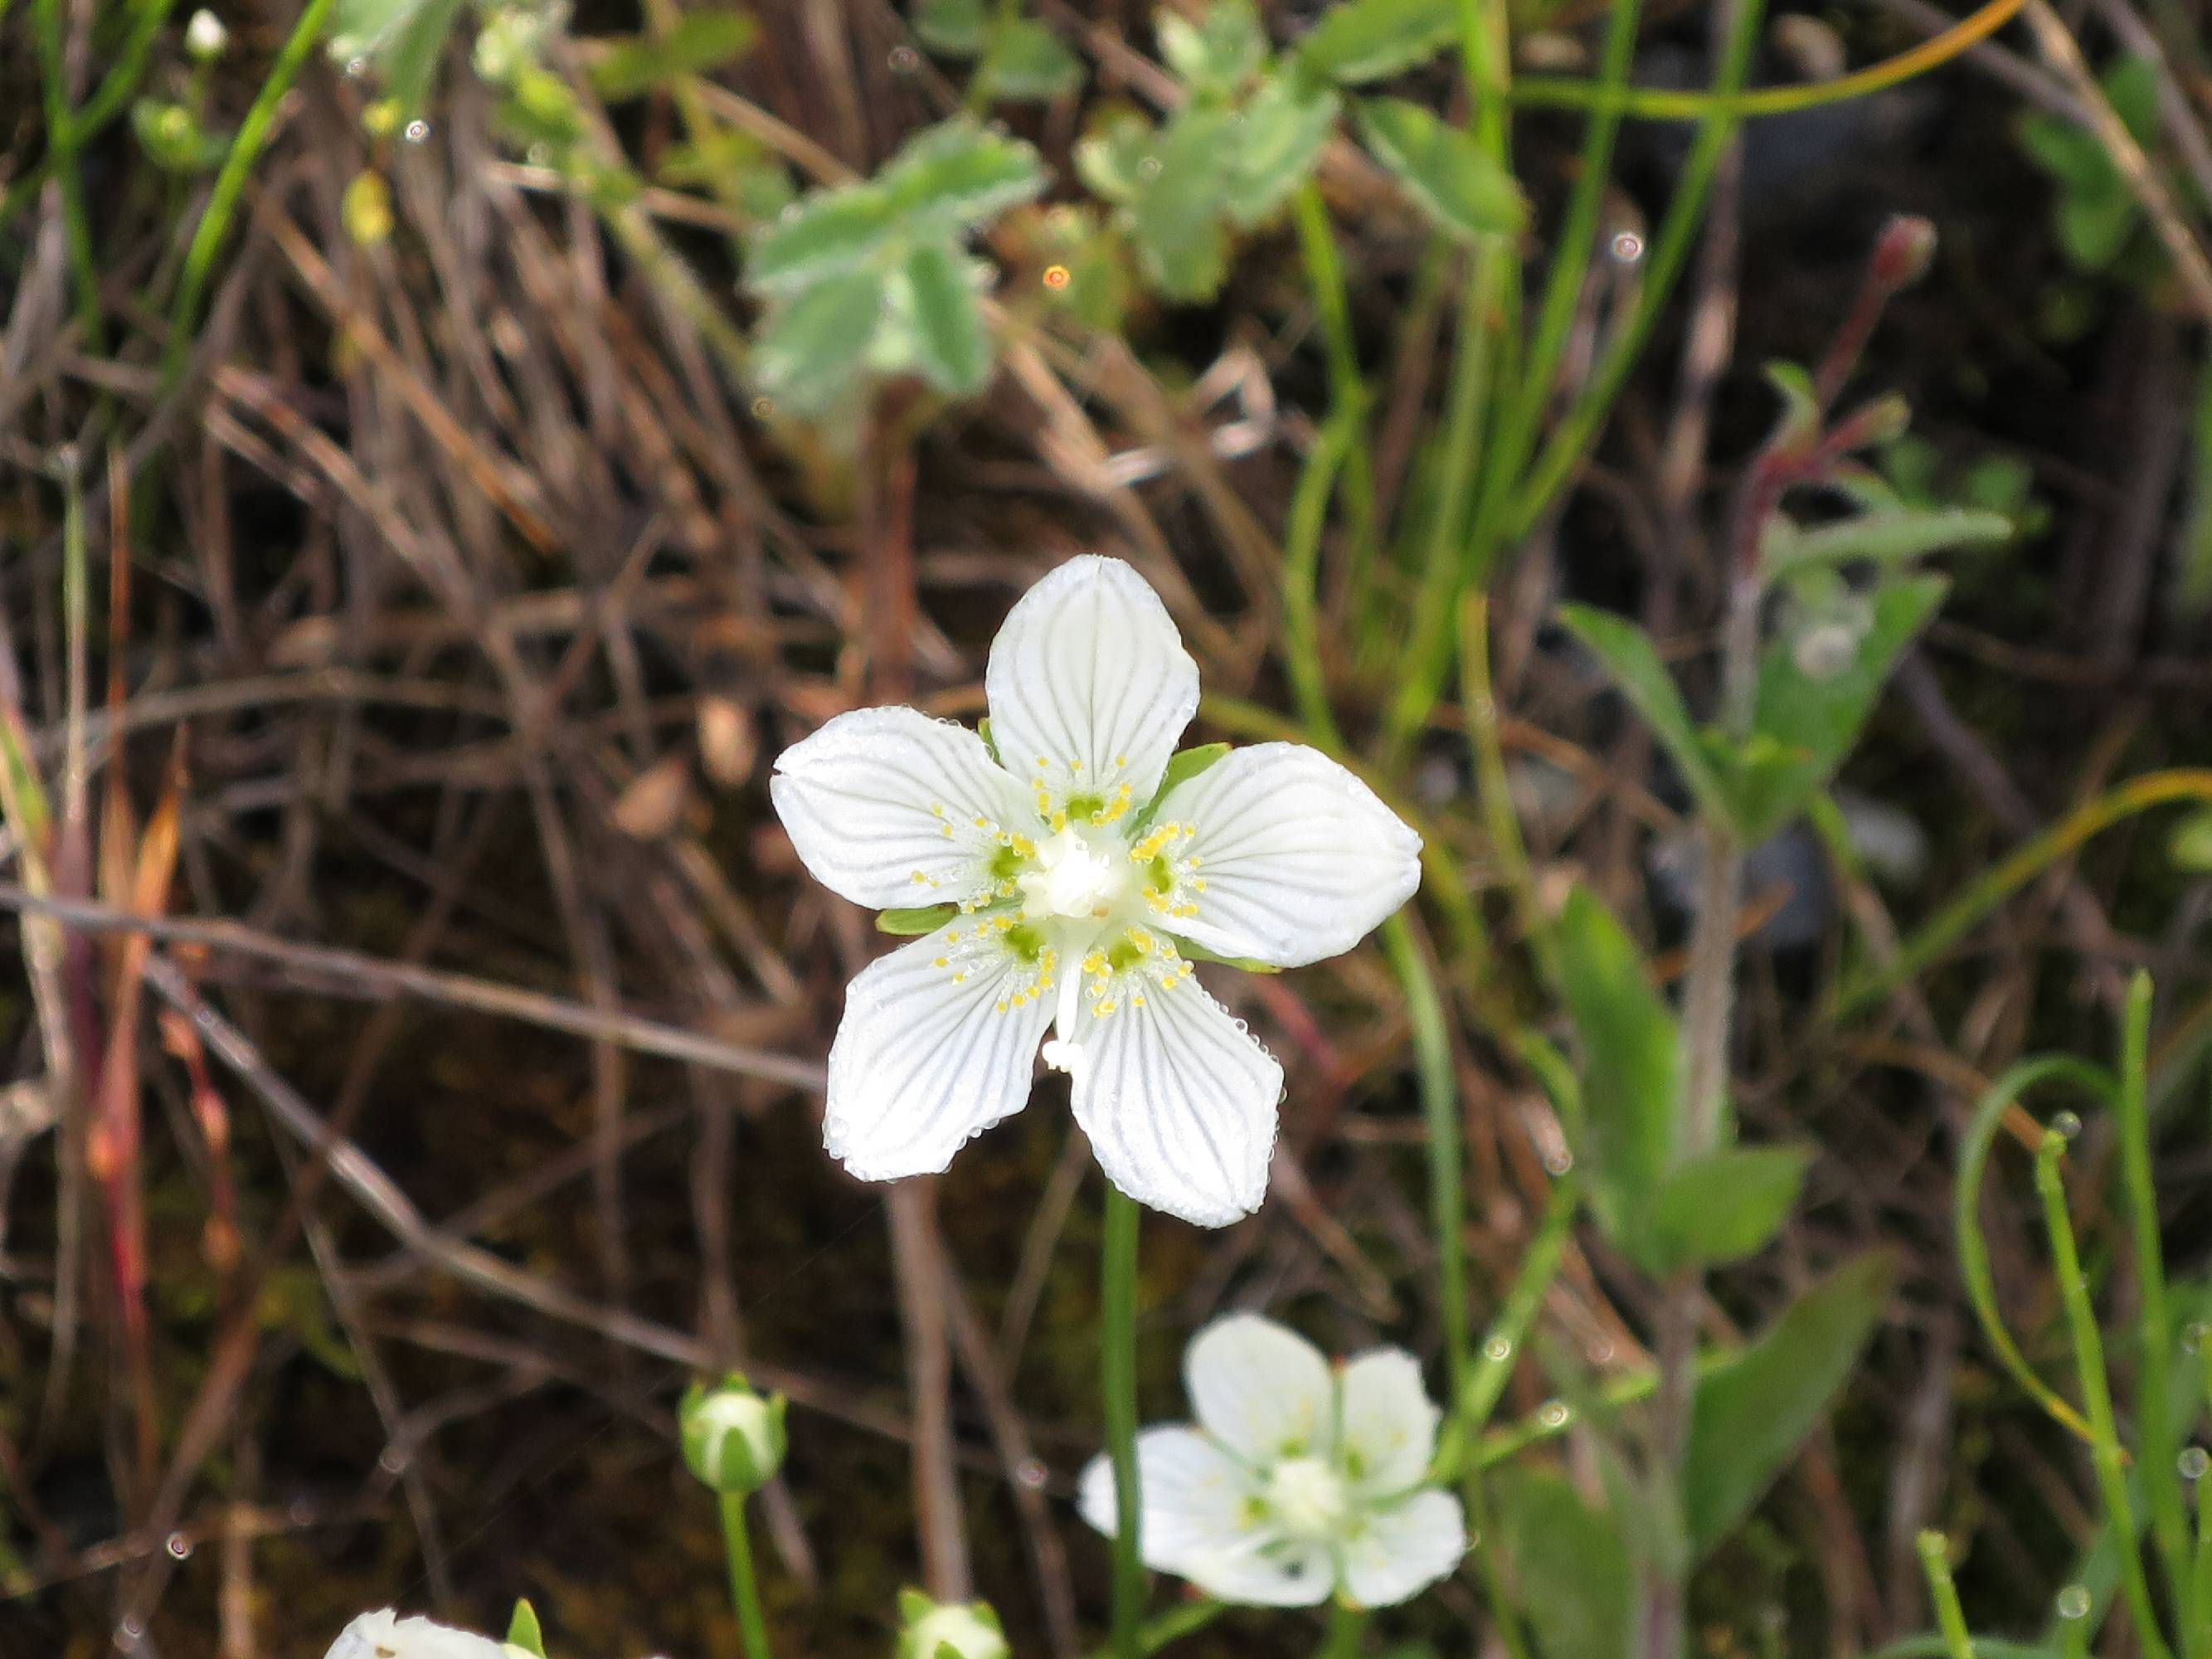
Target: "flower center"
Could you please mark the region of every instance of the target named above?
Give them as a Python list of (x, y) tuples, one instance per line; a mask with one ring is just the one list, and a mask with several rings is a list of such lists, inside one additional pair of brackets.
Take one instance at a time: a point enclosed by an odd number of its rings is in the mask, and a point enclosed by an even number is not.
[(1051, 836), (1037, 847), (1035, 866), (1017, 878), (1023, 896), (1023, 916), (1033, 920), (1052, 917), (1073, 919), (1102, 917), (1110, 912), (1127, 882), (1127, 872), (1095, 847), (1077, 830), (1069, 826)]
[(1296, 1539), (1317, 1540), (1333, 1536), (1341, 1529), (1347, 1515), (1347, 1497), (1341, 1477), (1327, 1462), (1316, 1457), (1304, 1456), (1285, 1460), (1273, 1468), (1264, 1498), (1280, 1528)]

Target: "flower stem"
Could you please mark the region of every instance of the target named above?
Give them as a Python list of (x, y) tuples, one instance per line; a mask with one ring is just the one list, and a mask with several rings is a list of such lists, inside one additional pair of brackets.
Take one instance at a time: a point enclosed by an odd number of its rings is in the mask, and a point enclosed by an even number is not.
[(1316, 1651), (1316, 1659), (1355, 1659), (1369, 1620), (1367, 1610), (1350, 1606), (1341, 1601), (1334, 1601), (1331, 1604), (1328, 1632), (1321, 1646)]
[(1467, 1285), (1465, 1207), (1461, 1128), (1454, 1068), (1443, 1009), (1425, 953), (1403, 911), (1384, 921), (1381, 932), (1386, 951), (1405, 992), (1414, 1043), (1429, 1154), (1431, 1215), (1438, 1255), (1439, 1310), (1447, 1359), (1449, 1400), (1456, 1404), (1467, 1399), (1473, 1370)]
[(1139, 1213), (1138, 1204), (1109, 1182), (1106, 1193), (1102, 1272), (1100, 1375), (1107, 1447), (1113, 1473), (1115, 1503), (1112, 1613), (1114, 1659), (1138, 1659), (1143, 1650), (1139, 1627), (1145, 1588), (1140, 1549), (1140, 1496), (1135, 1446), (1137, 1419), (1135, 1348), (1135, 1313)]
[(771, 1650), (760, 1601), (744, 1510), (745, 1496), (734, 1492), (724, 1492), (718, 1497), (730, 1575), (732, 1601), (738, 1621), (743, 1650), (748, 1659), (769, 1659)]

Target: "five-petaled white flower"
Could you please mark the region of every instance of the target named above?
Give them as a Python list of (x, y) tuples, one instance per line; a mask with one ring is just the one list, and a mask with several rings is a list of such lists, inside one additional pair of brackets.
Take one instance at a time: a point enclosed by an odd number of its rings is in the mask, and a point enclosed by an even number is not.
[(532, 1659), (525, 1649), (441, 1625), (419, 1616), (401, 1619), (391, 1609), (362, 1614), (345, 1627), (328, 1650), (325, 1659)]
[(1350, 772), (1312, 749), (1279, 742), (1248, 746), (1160, 789), (1199, 696), (1197, 671), (1158, 595), (1124, 562), (1087, 555), (1057, 567), (1018, 601), (992, 646), (986, 676), (990, 738), (899, 706), (842, 714), (779, 757), (770, 787), (775, 806), (805, 866), (832, 891), (871, 908), (955, 906), (941, 927), (869, 965), (854, 980), (829, 1062), (825, 1143), (856, 1176), (877, 1181), (943, 1170), (961, 1145), (1024, 1104), (1041, 1040), (1047, 1063), (1072, 1074), (1073, 1110), (1109, 1178), (1139, 1201), (1204, 1225), (1222, 1225), (1256, 1209), (1264, 1195), (1283, 1077), (1278, 1062), (1194, 980), (1181, 944), (1223, 957), (1297, 966), (1347, 951), (1418, 886), (1419, 838)]
[[(1312, 1606), (1336, 1593), (1365, 1607), (1400, 1603), (1453, 1570), (1467, 1548), (1462, 1507), (1452, 1494), (1425, 1483), (1440, 1414), (1425, 1393), (1417, 1361), (1400, 1348), (1372, 1349), (1334, 1370), (1314, 1346), (1285, 1328), (1254, 1315), (1219, 1319), (1196, 1335), (1185, 1352), (1185, 1382), (1198, 1424), (1149, 1428), (1138, 1436), (1140, 1553), (1148, 1566), (1178, 1576), (1222, 1601), (1265, 1606)], [(1079, 1499), (1085, 1520), (1109, 1536), (1115, 1531), (1115, 1480), (1103, 1455), (1085, 1468)]]

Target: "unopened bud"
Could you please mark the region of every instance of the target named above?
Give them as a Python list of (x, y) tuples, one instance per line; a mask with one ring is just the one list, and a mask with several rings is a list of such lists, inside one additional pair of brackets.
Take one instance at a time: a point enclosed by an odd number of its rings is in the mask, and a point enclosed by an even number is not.
[(196, 60), (208, 62), (220, 57), (227, 48), (228, 39), (227, 28), (210, 11), (202, 9), (194, 12), (187, 24), (184, 37), (186, 52)]
[(939, 1604), (920, 1591), (909, 1589), (900, 1594), (902, 1628), (894, 1659), (1010, 1659), (1011, 1650), (996, 1613), (987, 1603)]
[(1880, 237), (1871, 260), (1874, 278), (1893, 290), (1907, 287), (1919, 280), (1931, 264), (1938, 235), (1931, 221), (1917, 216), (1899, 216), (1888, 222)]
[(786, 1401), (782, 1395), (762, 1396), (734, 1372), (712, 1388), (696, 1383), (688, 1389), (679, 1409), (681, 1447), (686, 1467), (703, 1484), (720, 1494), (747, 1496), (774, 1479), (786, 1453)]

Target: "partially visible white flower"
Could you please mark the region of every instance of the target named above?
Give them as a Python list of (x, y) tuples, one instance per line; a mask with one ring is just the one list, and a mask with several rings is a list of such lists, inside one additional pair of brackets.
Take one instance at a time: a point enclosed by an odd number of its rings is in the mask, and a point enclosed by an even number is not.
[(362, 1614), (344, 1628), (329, 1650), (325, 1659), (532, 1659), (525, 1649), (435, 1623), (423, 1617), (398, 1618), (392, 1609)]
[(682, 1455), (692, 1474), (715, 1492), (748, 1495), (767, 1485), (774, 1477), (787, 1451), (786, 1401), (781, 1395), (763, 1397), (734, 1372), (712, 1388), (696, 1382), (688, 1389), (678, 1412)]
[[(1425, 1481), (1441, 1413), (1428, 1399), (1416, 1360), (1401, 1348), (1372, 1349), (1335, 1368), (1295, 1332), (1255, 1315), (1232, 1315), (1202, 1329), (1185, 1352), (1185, 1379), (1197, 1424), (1149, 1428), (1138, 1436), (1140, 1552), (1146, 1565), (1182, 1577), (1218, 1600), (1257, 1606), (1313, 1606), (1335, 1594), (1362, 1607), (1401, 1603), (1453, 1570), (1467, 1549), (1460, 1500)], [(1085, 1519), (1109, 1537), (1115, 1530), (1115, 1486), (1110, 1464), (1101, 1455), (1085, 1470), (1079, 1499)]]
[(830, 1060), (825, 1143), (856, 1176), (878, 1181), (943, 1170), (961, 1145), (1026, 1103), (1036, 1054), (1073, 1077), (1073, 1109), (1110, 1180), (1137, 1200), (1203, 1225), (1223, 1225), (1256, 1209), (1264, 1196), (1283, 1079), (1279, 1065), (1194, 978), (1186, 950), (1286, 968), (1345, 952), (1410, 896), (1419, 884), (1420, 839), (1346, 768), (1303, 745), (1270, 742), (1237, 750), (1161, 790), (1177, 740), (1198, 706), (1198, 672), (1158, 595), (1125, 562), (1084, 556), (1054, 568), (1018, 601), (992, 646), (985, 678), (992, 738), (902, 707), (841, 714), (779, 758), (770, 794), (800, 859), (824, 886), (869, 908), (957, 906), (951, 921), (868, 966), (854, 980)]
[(987, 1603), (937, 1603), (918, 1590), (902, 1591), (900, 1599), (902, 1626), (896, 1650), (896, 1659), (1011, 1659), (1012, 1651), (996, 1613)]
[(210, 11), (202, 9), (194, 12), (187, 23), (184, 37), (185, 48), (190, 56), (201, 62), (209, 62), (221, 56), (227, 47), (228, 36), (226, 27)]

